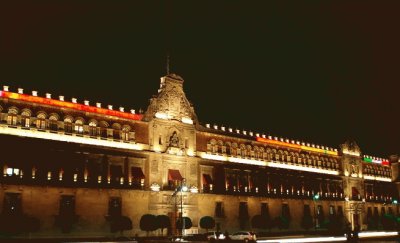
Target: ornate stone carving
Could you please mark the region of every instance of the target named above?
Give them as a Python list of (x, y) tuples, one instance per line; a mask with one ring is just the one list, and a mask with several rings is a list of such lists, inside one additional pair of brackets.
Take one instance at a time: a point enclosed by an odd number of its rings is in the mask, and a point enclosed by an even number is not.
[(360, 156), (361, 152), (360, 148), (357, 144), (356, 142), (352, 141), (346, 141), (345, 143), (341, 145), (341, 149), (343, 154), (351, 155), (356, 156)]
[(182, 118), (188, 118), (193, 121), (197, 121), (197, 118), (195, 114), (192, 106), (187, 99), (185, 94), (183, 90), (183, 79), (179, 76), (175, 74), (171, 74), (161, 78), (160, 88), (158, 95), (150, 100), (150, 104), (145, 114), (144, 119), (148, 121), (155, 117), (158, 114), (163, 117), (169, 119), (182, 121)]

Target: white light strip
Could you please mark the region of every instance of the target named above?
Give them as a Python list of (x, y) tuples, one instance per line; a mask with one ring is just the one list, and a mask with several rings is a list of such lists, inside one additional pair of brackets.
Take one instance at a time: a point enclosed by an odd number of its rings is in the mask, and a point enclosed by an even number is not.
[(338, 171), (334, 171), (322, 169), (306, 167), (299, 166), (293, 165), (283, 164), (275, 162), (268, 162), (268, 166), (277, 168), (281, 168), (288, 169), (304, 171), (320, 173), (335, 175), (338, 175), (339, 173)]
[(375, 237), (386, 236), (394, 236), (398, 235), (398, 232), (360, 232), (359, 234), (359, 238)]
[(319, 237), (301, 238), (289, 238), (283, 239), (265, 240), (257, 240), (257, 242), (262, 243), (282, 242), (332, 242), (337, 241), (335, 242), (342, 241), (346, 241), (346, 238), (343, 236), (339, 237)]
[(181, 121), (184, 123), (189, 124), (193, 124), (193, 120), (187, 117), (183, 117), (182, 119), (181, 117)]
[(19, 128), (12, 128), (0, 126), (0, 134), (4, 134), (18, 136), (26, 137), (43, 139), (59, 141), (65, 142), (69, 142), (83, 144), (93, 145), (109, 147), (126, 149), (137, 150), (144, 150), (144, 144), (132, 144), (128, 143), (111, 141), (99, 139), (69, 135), (61, 134), (31, 130), (27, 130)]
[(392, 180), (390, 178), (378, 177), (366, 175), (364, 175), (364, 179), (375, 180), (380, 181), (391, 182)]
[(281, 168), (286, 169), (313, 172), (326, 174), (337, 175), (340, 173), (338, 171), (334, 171), (330, 170), (314, 168), (292, 165), (284, 164), (276, 162), (268, 162), (256, 160), (244, 159), (240, 158), (217, 155), (209, 154), (204, 152), (200, 154), (200, 157), (206, 159), (222, 161), (227, 161), (235, 163), (247, 164), (263, 166), (268, 166), (276, 168)]
[(237, 163), (250, 164), (254, 165), (267, 166), (267, 162), (262, 161), (254, 160), (245, 159), (232, 157), (228, 157), (228, 161), (231, 162)]
[(344, 155), (345, 154), (359, 157), (360, 155), (360, 153), (358, 152), (350, 151), (346, 149), (342, 149), (344, 150), (342, 151)]
[(200, 156), (201, 158), (213, 160), (226, 161), (229, 159), (225, 156), (215, 155), (204, 153), (203, 152)]

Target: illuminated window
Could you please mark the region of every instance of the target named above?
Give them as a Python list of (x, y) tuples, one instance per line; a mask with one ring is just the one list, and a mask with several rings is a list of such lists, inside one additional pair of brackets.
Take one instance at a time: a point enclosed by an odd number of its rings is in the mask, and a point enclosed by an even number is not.
[(17, 108), (13, 107), (11, 107), (8, 112), (7, 120), (7, 124), (10, 125), (15, 125), (13, 126), (17, 125), (17, 116), (18, 112)]
[(10, 125), (17, 125), (17, 116), (14, 114), (8, 114), (7, 119), (7, 124)]
[(83, 121), (81, 120), (76, 120), (74, 126), (74, 132), (79, 134), (83, 134)]
[(46, 129), (46, 115), (43, 113), (39, 113), (37, 117), (36, 123), (36, 127), (39, 129), (43, 129), (42, 130)]
[(55, 115), (51, 115), (49, 118), (49, 126), (50, 130), (55, 131), (59, 130), (58, 129), (58, 119)]
[(22, 127), (24, 127), (29, 128), (30, 126), (30, 116), (31, 116), (30, 112), (26, 111), (23, 111), (21, 114), (21, 123)]
[(131, 140), (130, 139), (129, 132), (130, 132), (130, 128), (129, 126), (125, 126), (122, 128), (122, 132), (121, 134), (122, 140), (127, 141)]
[(7, 168), (6, 171), (6, 175), (9, 176), (15, 176), (13, 177), (19, 176), (23, 173), (22, 172), (19, 168)]
[(97, 136), (97, 123), (95, 121), (91, 121), (90, 123), (89, 121), (89, 135), (92, 136)]
[(67, 133), (72, 133), (72, 118), (68, 117), (64, 119), (64, 131)]

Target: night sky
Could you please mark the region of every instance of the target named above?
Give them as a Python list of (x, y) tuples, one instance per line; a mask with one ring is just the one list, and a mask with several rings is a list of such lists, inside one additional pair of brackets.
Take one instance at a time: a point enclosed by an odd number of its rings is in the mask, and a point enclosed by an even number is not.
[(36, 1), (6, 5), (3, 0), (0, 4), (0, 85), (9, 85), (13, 91), (20, 86), (28, 92), (35, 88), (43, 96), (47, 91), (55, 96), (65, 95), (68, 100), (75, 96), (81, 103), (85, 99), (95, 102), (145, 110), (151, 96), (157, 93), (160, 77), (166, 74), (166, 55), (170, 53), (170, 69), (184, 78), (184, 86), (188, 99), (193, 103), (200, 122), (229, 126), (338, 148), (339, 144), (349, 139), (355, 140), (365, 154), (383, 157), (400, 153), (399, 99), (400, 45), (400, 5), (394, 1), (351, 1), (278, 1), (251, 2), (247, 1), (205, 2), (186, 2), (161, 1), (151, 4), (134, 1), (84, 2), (56, 1), (41, 4)]

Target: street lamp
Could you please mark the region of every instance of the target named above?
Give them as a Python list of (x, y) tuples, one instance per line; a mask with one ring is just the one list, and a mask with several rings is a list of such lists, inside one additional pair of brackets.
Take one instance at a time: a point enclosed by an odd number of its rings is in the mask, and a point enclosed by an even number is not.
[(185, 227), (185, 223), (183, 219), (183, 192), (187, 192), (188, 190), (188, 188), (185, 182), (185, 178), (182, 178), (181, 182), (180, 180), (180, 184), (175, 190), (175, 191), (172, 196), (175, 196), (175, 209), (177, 212), (177, 204), (176, 197), (179, 192), (180, 192), (181, 196), (180, 203), (180, 213), (179, 217), (181, 224), (182, 229), (181, 230), (181, 236), (185, 235), (184, 234)]
[(318, 215), (317, 216), (318, 210), (318, 208), (316, 211), (316, 201), (319, 200), (320, 196), (319, 197), (319, 193), (315, 194), (313, 196), (314, 211), (315, 225), (314, 224), (316, 230), (319, 226)]

